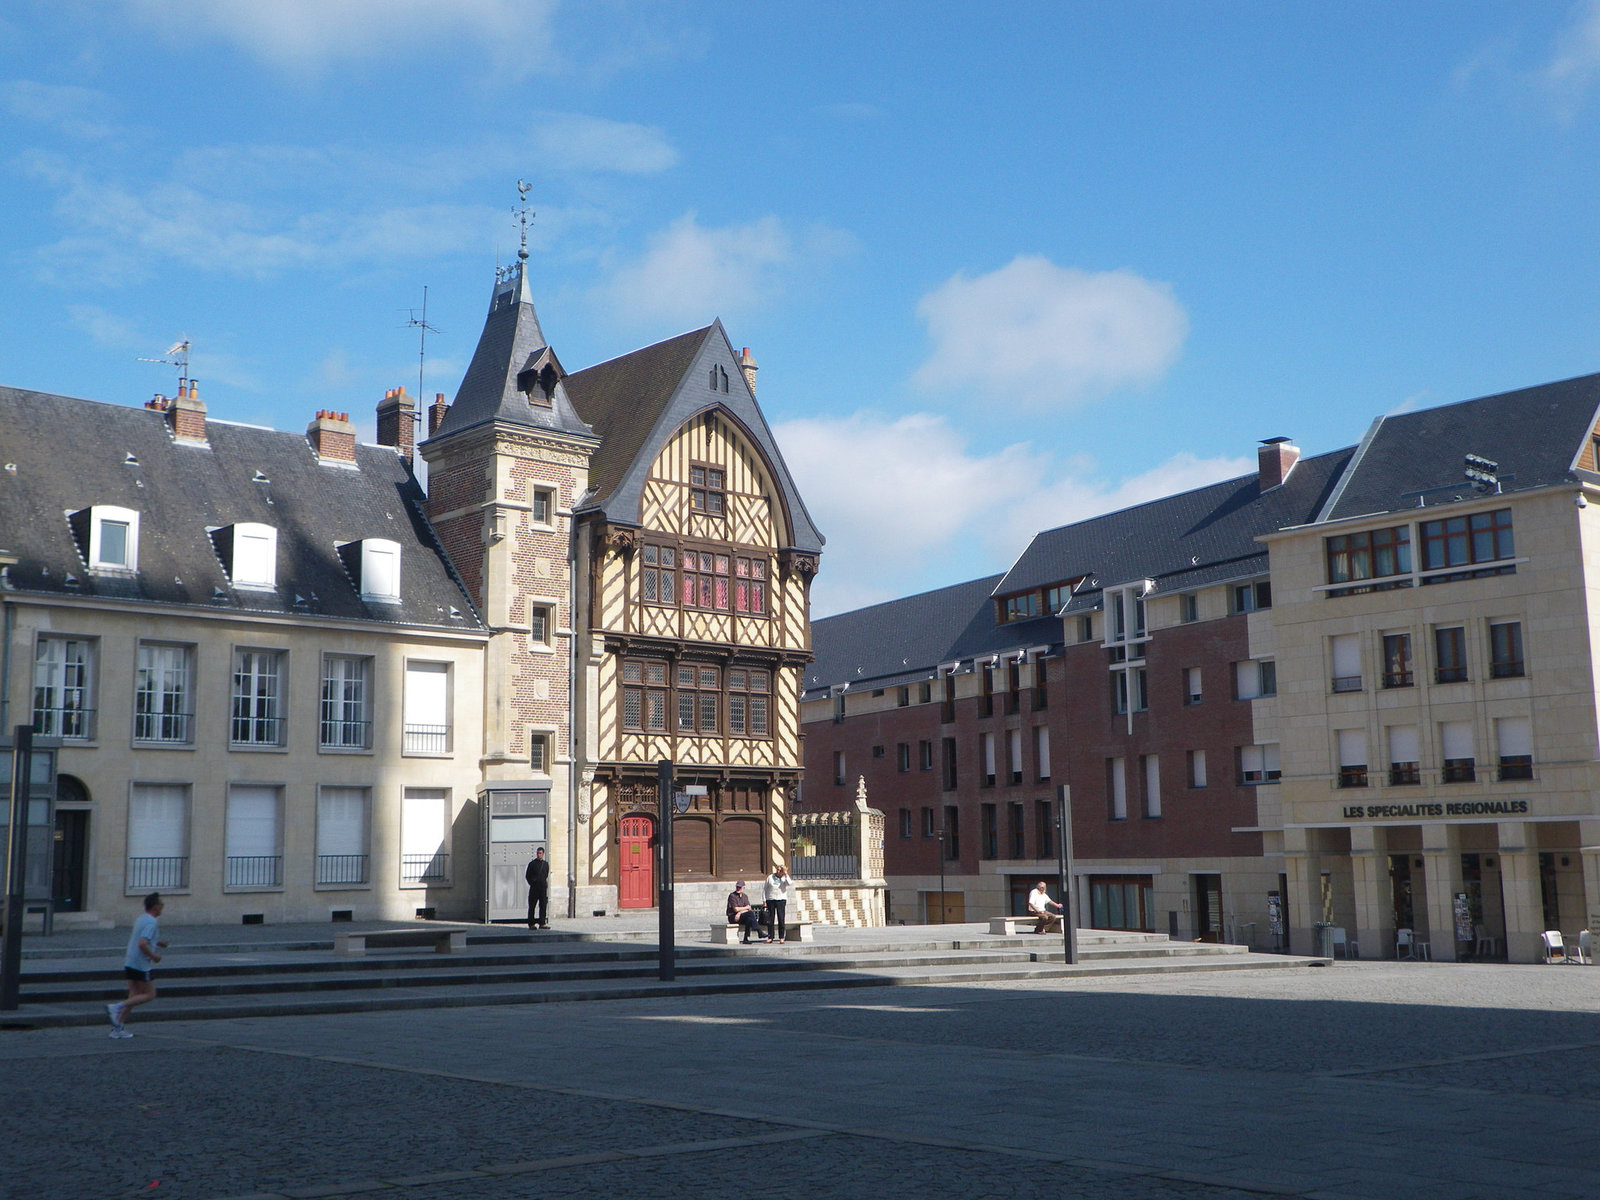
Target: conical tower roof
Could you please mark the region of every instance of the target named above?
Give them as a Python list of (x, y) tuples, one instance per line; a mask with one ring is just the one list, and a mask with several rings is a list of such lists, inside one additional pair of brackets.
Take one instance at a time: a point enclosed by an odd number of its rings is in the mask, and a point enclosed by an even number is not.
[(537, 428), (579, 437), (594, 438), (594, 431), (578, 417), (565, 391), (565, 372), (545, 339), (532, 301), (527, 279), (526, 258), (520, 260), (497, 281), (477, 348), (453, 402), (431, 441), (443, 438), (492, 421)]

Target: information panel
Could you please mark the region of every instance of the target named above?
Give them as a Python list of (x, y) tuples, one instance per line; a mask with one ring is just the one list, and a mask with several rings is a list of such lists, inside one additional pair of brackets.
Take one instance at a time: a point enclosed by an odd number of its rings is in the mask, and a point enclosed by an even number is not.
[(550, 786), (508, 784), (504, 788), (492, 787), (480, 795), (480, 808), (484, 816), (483, 842), (487, 859), (484, 877), (486, 881), (485, 914), (487, 920), (526, 920), (528, 909), (528, 888), (525, 878), (526, 866), (539, 848), (546, 848), (548, 858)]

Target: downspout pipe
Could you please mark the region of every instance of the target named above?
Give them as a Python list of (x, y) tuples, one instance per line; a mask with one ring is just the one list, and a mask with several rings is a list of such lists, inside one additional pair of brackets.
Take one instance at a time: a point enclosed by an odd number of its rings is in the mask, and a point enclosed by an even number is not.
[(567, 865), (568, 919), (576, 918), (576, 877), (578, 797), (580, 768), (578, 707), (582, 697), (578, 676), (579, 611), (578, 604), (581, 593), (578, 583), (578, 550), (579, 522), (569, 512), (568, 589), (569, 697), (567, 706), (569, 747), (568, 764)]

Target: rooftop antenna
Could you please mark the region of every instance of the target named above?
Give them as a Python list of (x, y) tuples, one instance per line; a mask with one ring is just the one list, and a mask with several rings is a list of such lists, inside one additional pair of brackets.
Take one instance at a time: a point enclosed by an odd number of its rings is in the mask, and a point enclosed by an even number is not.
[(416, 328), (419, 332), (419, 373), (417, 409), (413, 419), (420, 422), (424, 395), (423, 386), (426, 336), (429, 331), (438, 334), (442, 332), (427, 322), (426, 315), (428, 289), (425, 284), (420, 318), (415, 309), (410, 310), (410, 317), (406, 323), (406, 327)]
[(191, 343), (187, 336), (180, 335), (180, 339), (167, 349), (164, 357), (158, 358), (139, 357), (136, 361), (172, 365), (179, 368), (179, 385), (180, 391), (186, 388), (189, 382), (189, 354)]

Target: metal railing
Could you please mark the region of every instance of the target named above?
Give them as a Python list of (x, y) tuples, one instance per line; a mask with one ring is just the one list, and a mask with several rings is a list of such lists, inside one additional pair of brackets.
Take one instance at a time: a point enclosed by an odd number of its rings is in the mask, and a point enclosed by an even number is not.
[(795, 814), (791, 819), (790, 873), (797, 879), (882, 879), (884, 820), (882, 813), (858, 801), (856, 807), (844, 811)]
[(403, 751), (407, 753), (438, 754), (449, 753), (450, 725), (418, 725), (406, 724), (403, 733)]
[(180, 713), (135, 712), (134, 740), (143, 742), (176, 743), (186, 744), (191, 742), (193, 714)]
[(188, 856), (178, 857), (130, 857), (127, 861), (127, 885), (130, 890), (173, 888), (183, 888), (188, 886)]
[(243, 716), (235, 715), (231, 721), (230, 739), (233, 745), (249, 745), (278, 746), (282, 744), (281, 739), (282, 717)]
[(33, 709), (33, 729), (36, 735), (43, 737), (58, 737), (64, 739), (86, 740), (92, 738), (96, 710), (80, 708), (37, 708)]
[(1337, 693), (1357, 692), (1362, 690), (1362, 678), (1359, 674), (1352, 676), (1336, 676), (1332, 678), (1332, 692)]
[(316, 884), (321, 885), (359, 885), (368, 883), (368, 856), (364, 854), (348, 855), (318, 855), (317, 860), (317, 871)]
[(441, 852), (430, 854), (402, 854), (401, 871), (401, 884), (408, 885), (439, 883), (447, 882), (449, 876), (449, 854)]
[(276, 888), (282, 885), (282, 856), (228, 856), (225, 866), (225, 886), (232, 888)]
[(323, 748), (346, 749), (365, 749), (370, 747), (371, 722), (366, 720), (324, 719), (321, 723), (321, 744)]

